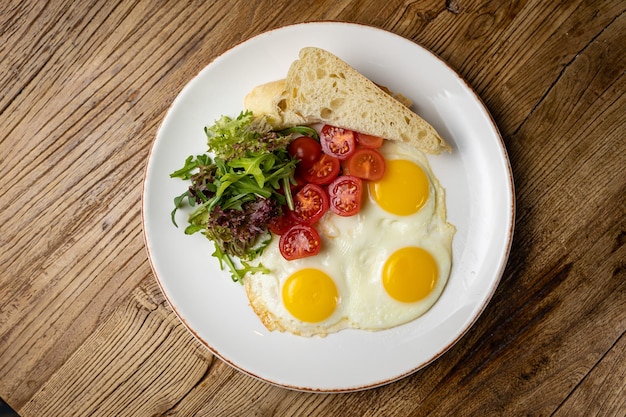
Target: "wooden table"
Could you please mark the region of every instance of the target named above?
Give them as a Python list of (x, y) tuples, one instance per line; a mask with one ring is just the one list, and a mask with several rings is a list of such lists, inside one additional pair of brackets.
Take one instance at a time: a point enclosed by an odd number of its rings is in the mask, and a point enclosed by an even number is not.
[[(161, 1), (12, 1), (0, 4), (1, 52), (0, 141), (0, 396), (22, 416), (116, 415), (285, 416), (375, 415), (380, 416), (624, 416), (626, 406), (626, 3), (614, 0), (553, 2), (549, 1), (428, 0), (416, 2), (388, 0), (293, 2), (280, 0), (192, 2)], [(379, 388), (347, 394), (316, 394), (291, 391), (252, 379), (223, 363), (193, 338), (169, 307), (154, 278), (144, 248), (141, 217), (142, 180), (149, 150), (165, 113), (183, 86), (200, 70), (231, 47), (262, 32), (288, 24), (316, 20), (350, 21), (382, 28), (412, 40), (437, 54), (459, 72), (484, 100), (501, 131), (511, 161), (516, 187), (516, 231), (508, 265), (490, 305), (469, 332), (437, 361), (407, 378)]]

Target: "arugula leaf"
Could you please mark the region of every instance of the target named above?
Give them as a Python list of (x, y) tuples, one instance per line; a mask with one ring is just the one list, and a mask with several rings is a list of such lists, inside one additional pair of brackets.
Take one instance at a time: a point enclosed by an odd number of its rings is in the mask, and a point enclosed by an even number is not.
[(280, 131), (279, 133), (285, 135), (290, 135), (295, 133), (306, 136), (310, 136), (318, 141), (320, 140), (318, 132), (315, 129), (308, 126), (296, 126), (287, 128)]
[(184, 180), (188, 180), (191, 179), (194, 170), (202, 166), (211, 166), (211, 159), (209, 155), (204, 154), (202, 155), (198, 155), (194, 158), (193, 154), (187, 158), (183, 167), (177, 170), (170, 174), (170, 178), (180, 178)]
[(189, 189), (180, 195), (174, 198), (174, 208), (171, 213), (171, 221), (177, 228), (178, 226), (175, 220), (175, 215), (178, 209), (184, 205), (184, 201), (186, 198), (190, 206), (195, 206), (195, 201), (189, 191)]

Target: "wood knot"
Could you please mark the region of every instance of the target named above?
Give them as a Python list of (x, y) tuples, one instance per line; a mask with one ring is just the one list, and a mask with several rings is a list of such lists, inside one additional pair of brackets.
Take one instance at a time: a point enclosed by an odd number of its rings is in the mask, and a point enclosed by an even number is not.
[(451, 13), (456, 14), (460, 13), (462, 11), (462, 7), (460, 5), (458, 0), (446, 0), (446, 9), (451, 12)]

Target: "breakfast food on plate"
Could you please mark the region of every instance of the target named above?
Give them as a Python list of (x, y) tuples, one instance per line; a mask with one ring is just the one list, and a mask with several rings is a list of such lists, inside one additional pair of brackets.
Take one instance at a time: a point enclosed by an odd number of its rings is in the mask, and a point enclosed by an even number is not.
[(285, 79), (271, 82), (257, 87), (250, 92), (244, 100), (244, 107), (256, 114), (265, 114), (272, 125), (277, 128), (298, 124), (323, 123), (366, 133), (387, 139), (408, 143), (424, 152), (438, 154), (443, 150), (450, 151), (450, 147), (440, 136), (431, 125), (377, 85), (336, 56), (325, 50), (313, 47), (307, 47), (300, 50), (299, 57), (291, 66)]
[(328, 213), (318, 221), (316, 227), (323, 241), (323, 247), (317, 255), (287, 262), (281, 257), (278, 239), (273, 240), (258, 259), (271, 273), (246, 276), (244, 282), (252, 307), (268, 329), (288, 331), (300, 335), (322, 335), (346, 328), (373, 330), (385, 329), (413, 320), (429, 309), (442, 293), (451, 269), (451, 244), (455, 228), (446, 222), (444, 192), (429, 166), (424, 154), (406, 144), (388, 141), (379, 150), (388, 162), (385, 176), (379, 181), (368, 181), (362, 207), (357, 215), (346, 217)]
[(193, 205), (185, 233), (201, 232), (214, 242), (215, 253), (222, 267), (230, 270), (233, 280), (243, 284), (251, 306), (266, 328), (305, 336), (324, 335), (344, 329), (383, 330), (411, 321), (430, 309), (442, 293), (451, 270), (454, 227), (446, 221), (445, 193), (423, 152), (435, 154), (452, 149), (429, 124), (383, 88), (378, 86), (340, 59), (321, 48), (303, 48), (284, 79), (255, 87), (244, 99), (245, 110), (235, 119), (225, 116), (206, 128), (209, 154), (188, 157), (183, 168), (170, 175), (192, 182), (188, 190), (174, 199), (173, 223), (178, 209)]
[[(453, 226), (447, 223), (444, 192), (422, 152), (437, 154), (451, 149), (430, 125), (389, 94), (334, 55), (319, 48), (304, 48), (284, 79), (259, 86), (250, 92), (244, 102), (246, 109), (265, 116), (277, 129), (297, 124), (323, 124), (357, 132), (356, 137), (386, 138), (378, 150), (385, 160), (386, 171), (382, 177), (367, 178), (358, 214), (351, 216), (334, 215), (330, 212), (315, 221), (323, 246), (317, 255), (285, 262), (281, 253), (281, 240), (274, 240), (258, 259), (271, 273), (255, 274), (243, 280), (251, 305), (267, 328), (306, 336), (327, 334), (346, 328), (373, 330), (389, 328), (413, 320), (428, 310), (441, 295), (451, 269)], [(341, 153), (326, 152), (340, 159)], [(326, 137), (322, 128), (322, 149)], [(349, 174), (349, 164), (343, 163)], [(356, 160), (354, 153), (348, 160)]]

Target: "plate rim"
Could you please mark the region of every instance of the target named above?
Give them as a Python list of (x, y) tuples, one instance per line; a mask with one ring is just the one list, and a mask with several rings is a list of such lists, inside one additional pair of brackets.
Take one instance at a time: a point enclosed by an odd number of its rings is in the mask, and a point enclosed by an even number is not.
[[(475, 324), (482, 315), (499, 286), (508, 262), (513, 242), (516, 213), (516, 201), (515, 186), (511, 163), (502, 135), (490, 111), (482, 99), (467, 81), (450, 64), (435, 53), (417, 42), (395, 33), (379, 27), (360, 23), (335, 20), (321, 20), (289, 24), (277, 27), (247, 38), (226, 49), (210, 61), (185, 83), (171, 102), (157, 129), (149, 150), (144, 167), (141, 196), (141, 217), (144, 246), (153, 275), (165, 299), (177, 317), (198, 342), (221, 360), (236, 370), (254, 378), (279, 387), (305, 392), (324, 393), (342, 393), (359, 391), (379, 387), (399, 380), (411, 375), (433, 363), (459, 342)], [(296, 30), (300, 27), (317, 25), (324, 26), (347, 26), (377, 32), (381, 35), (390, 36), (419, 48), (447, 67), (462, 84), (466, 91), (470, 93), (484, 115), (488, 117), (489, 124), (496, 136), (499, 154), (506, 169), (508, 189), (510, 195), (509, 204), (510, 216), (506, 217), (509, 227), (504, 235), (506, 243), (499, 255), (497, 276), (481, 304), (469, 323), (446, 345), (441, 347), (437, 353), (417, 367), (409, 369), (402, 373), (376, 382), (342, 388), (318, 388), (311, 386), (299, 386), (277, 382), (240, 366), (219, 351), (201, 336), (187, 321), (173, 302), (156, 270), (151, 253), (146, 222), (146, 194), (148, 173), (153, 154), (162, 128), (172, 108), (193, 82), (208, 68), (220, 60), (224, 55), (233, 53), (243, 45), (253, 40), (271, 35), (277, 32), (289, 30)]]

